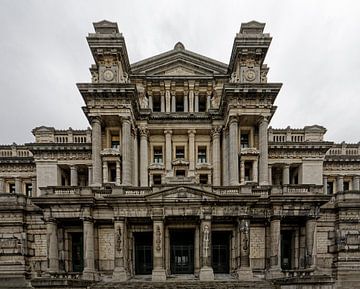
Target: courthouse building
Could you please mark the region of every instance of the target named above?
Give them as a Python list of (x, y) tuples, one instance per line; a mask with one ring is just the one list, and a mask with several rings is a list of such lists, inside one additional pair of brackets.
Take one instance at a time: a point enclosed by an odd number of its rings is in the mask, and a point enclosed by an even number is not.
[(94, 24), (95, 32), (88, 35), (87, 39), (94, 61), (90, 68), (92, 82), (76, 84), (85, 103), (83, 110), (91, 127), (86, 130), (63, 130), (42, 126), (33, 129), (35, 141), (24, 145), (0, 145), (0, 273), (1, 287), (24, 286), (39, 288), (87, 288), (125, 288), (135, 283), (140, 286), (175, 286), (173, 282), (188, 282), (190, 289), (215, 284), (235, 289), (253, 283), (259, 288), (316, 288), (320, 289), (357, 288), (360, 281), (360, 144), (336, 144), (324, 140), (326, 129), (319, 125), (291, 128), (276, 129), (269, 126), (276, 109), (274, 102), (283, 84), (267, 82), (268, 67), (264, 62), (272, 37), (263, 31), (265, 25), (254, 21), (243, 24), (235, 37), (229, 63), (223, 63), (187, 50), (180, 42), (167, 52), (130, 64), (124, 38), (115, 22), (102, 21)]

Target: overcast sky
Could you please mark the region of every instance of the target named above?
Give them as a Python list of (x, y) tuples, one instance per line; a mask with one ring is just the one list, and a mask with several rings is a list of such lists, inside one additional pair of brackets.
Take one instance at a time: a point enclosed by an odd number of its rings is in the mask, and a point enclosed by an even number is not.
[(265, 62), (270, 68), (268, 81), (284, 83), (275, 103), (278, 109), (271, 123), (272, 127), (281, 128), (289, 126), (298, 128), (307, 125), (318, 124), (327, 127), (326, 139), (338, 142), (360, 142), (360, 1), (303, 1), (259, 1), (211, 1), (207, 0), (201, 1), (91, 1), (87, 0), (65, 1), (28, 1), (0, 0), (0, 97), (0, 144), (33, 142), (32, 129), (42, 125), (63, 129), (69, 128), (82, 129), (89, 125), (81, 109), (84, 104), (75, 84), (79, 82), (90, 82), (90, 74), (88, 69), (93, 62), (85, 37), (93, 28), (92, 23), (105, 19), (117, 22), (125, 38), (131, 63), (171, 49), (180, 40), (188, 50), (228, 63), (235, 34), (239, 31), (241, 23), (255, 20), (266, 23), (265, 31), (271, 34), (273, 40)]

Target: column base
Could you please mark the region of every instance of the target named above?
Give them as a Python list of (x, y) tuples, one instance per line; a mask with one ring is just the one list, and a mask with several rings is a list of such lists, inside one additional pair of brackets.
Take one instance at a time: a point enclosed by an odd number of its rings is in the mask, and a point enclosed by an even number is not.
[(124, 268), (125, 267), (116, 267), (113, 272), (112, 279), (112, 281), (123, 282), (128, 280), (129, 278), (128, 274), (127, 273)]
[(97, 275), (95, 271), (85, 270), (84, 270), (82, 275), (82, 279), (84, 280), (95, 281), (97, 280)]
[(154, 281), (161, 282), (166, 281), (166, 274), (164, 269), (153, 269), (152, 274), (152, 281)]
[(250, 281), (254, 279), (253, 273), (251, 268), (249, 267), (239, 267), (241, 268), (236, 271), (237, 278), (240, 280), (246, 281)]
[(204, 267), (200, 269), (199, 277), (200, 281), (213, 281), (214, 279), (214, 273), (212, 268), (210, 267)]
[(277, 267), (275, 268), (271, 268), (268, 270), (267, 270), (265, 275), (266, 277), (266, 279), (274, 279), (283, 278), (284, 276), (284, 275), (281, 270), (281, 269)]

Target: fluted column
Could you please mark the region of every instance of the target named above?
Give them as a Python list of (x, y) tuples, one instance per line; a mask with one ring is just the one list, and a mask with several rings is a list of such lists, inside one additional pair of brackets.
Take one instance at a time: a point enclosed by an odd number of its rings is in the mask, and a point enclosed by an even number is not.
[(117, 160), (116, 163), (116, 184), (118, 187), (121, 183), (121, 169), (120, 160)]
[(195, 135), (196, 131), (194, 130), (190, 130), (188, 131), (189, 145), (189, 172), (188, 176), (194, 176), (195, 174)]
[(337, 192), (345, 190), (344, 189), (344, 183), (343, 176), (337, 176)]
[(57, 224), (55, 220), (54, 219), (50, 219), (46, 221), (47, 237), (47, 244), (48, 268), (48, 272), (51, 273), (58, 272), (59, 270), (59, 266), (58, 247), (57, 228)]
[(144, 127), (139, 128), (140, 136), (140, 186), (145, 187), (149, 185), (148, 182), (148, 129)]
[[(36, 177), (33, 177), (31, 180), (32, 186), (32, 190), (31, 195), (32, 197), (36, 197), (37, 195), (37, 184)], [(0, 191), (1, 193), (1, 188)]]
[(161, 97), (160, 95), (161, 99), (160, 97), (161, 105), (161, 112), (165, 112), (166, 111), (165, 106), (166, 108), (165, 96), (164, 92), (161, 92)]
[(88, 184), (90, 187), (93, 183), (93, 168), (90, 164), (88, 167)]
[(139, 168), (139, 161), (138, 144), (138, 140), (137, 129), (134, 129), (133, 132), (133, 163), (132, 178), (132, 182), (134, 186), (138, 186), (139, 184), (139, 174), (138, 176)]
[(283, 167), (283, 179), (282, 181), (283, 185), (287, 185), (289, 184), (290, 172), (290, 168), (288, 164), (285, 164)]
[(240, 163), (240, 183), (243, 184), (245, 183), (245, 164), (244, 160), (241, 160)]
[(205, 215), (203, 219), (202, 218), (200, 227), (201, 245), (201, 257), (202, 263), (199, 276), (200, 281), (210, 281), (214, 280), (214, 275), (211, 263), (211, 255), (212, 251), (211, 238), (211, 216), (207, 215)]
[(148, 97), (149, 105), (149, 109), (153, 110), (153, 99), (152, 94), (149, 94)]
[(206, 111), (210, 111), (209, 110), (211, 106), (211, 92), (207, 92), (206, 107)]
[(171, 163), (172, 159), (172, 130), (166, 130), (164, 131), (165, 135), (165, 153), (166, 151), (165, 160), (165, 168), (167, 176), (171, 176), (172, 174), (172, 167)]
[(168, 88), (165, 92), (166, 108), (166, 112), (171, 112), (171, 96), (170, 91)]
[(21, 178), (17, 177), (16, 179), (15, 177), (15, 192), (19, 194), (23, 193), (22, 186), (22, 182)]
[(239, 184), (239, 175), (238, 154), (238, 122), (236, 117), (232, 117), (229, 122), (229, 146), (230, 144), (229, 153), (229, 167), (230, 185), (234, 186)]
[(194, 110), (195, 112), (199, 112), (199, 97), (198, 92), (195, 92), (194, 103)]
[(213, 163), (213, 186), (220, 186), (221, 184), (221, 160), (220, 153), (221, 155), (220, 143), (220, 139), (221, 127), (214, 127), (212, 131), (212, 151), (213, 155), (212, 159)]
[(164, 223), (162, 217), (154, 217), (153, 220), (153, 262), (152, 281), (165, 281), (166, 279), (166, 275), (164, 267)]
[(328, 177), (327, 176), (323, 176), (323, 190), (324, 194), (327, 194), (327, 185)]
[(176, 96), (174, 91), (171, 96), (171, 112), (176, 112)]
[(184, 102), (184, 112), (188, 112), (188, 96), (185, 92), (183, 100)]
[(90, 217), (85, 217), (83, 220), (83, 229), (84, 251), (84, 263), (83, 278), (92, 280), (94, 279), (95, 267), (94, 246), (94, 226), (93, 221)]
[(194, 92), (195, 91), (191, 90), (189, 92), (189, 112), (194, 112)]
[(107, 183), (109, 182), (108, 175), (108, 163), (109, 162), (105, 161), (103, 163), (103, 183)]
[(132, 145), (131, 140), (131, 124), (129, 119), (127, 118), (123, 118), (122, 121), (122, 174), (123, 184), (126, 185), (131, 185), (131, 155), (131, 148), (130, 146)]
[(0, 193), (4, 193), (5, 191), (5, 182), (4, 178), (0, 178)]
[(258, 181), (258, 161), (256, 160), (254, 161), (253, 162), (252, 170), (253, 172), (252, 181), (257, 183)]
[(73, 186), (78, 186), (78, 170), (76, 165), (71, 165), (70, 168), (70, 185)]
[(95, 117), (92, 121), (92, 158), (93, 172), (92, 185), (95, 186), (101, 186), (102, 180), (102, 174), (101, 169), (102, 171), (101, 160), (101, 124), (100, 119), (96, 118)]
[(252, 270), (250, 266), (250, 220), (246, 218), (243, 218), (238, 220), (238, 229), (240, 234), (239, 237), (240, 238), (238, 243), (240, 248), (240, 263), (237, 271), (237, 275), (239, 279), (244, 280), (250, 280), (254, 277), (253, 276)]
[(360, 177), (359, 175), (355, 175), (354, 177), (353, 175), (353, 183), (352, 190), (358, 190), (356, 191), (360, 190)]
[(281, 257), (280, 242), (281, 230), (281, 223), (280, 218), (276, 217), (273, 217), (270, 223), (270, 270), (275, 271), (280, 271), (281, 261), (280, 263)]
[(306, 267), (308, 268), (312, 268), (315, 266), (316, 256), (316, 242), (316, 223), (317, 223), (315, 218), (309, 218), (306, 222), (306, 228), (305, 226), (306, 234)]
[(260, 153), (259, 160), (259, 184), (262, 185), (268, 185), (268, 137), (267, 135), (268, 121), (266, 117), (263, 117), (260, 122), (259, 127), (259, 149)]
[(228, 157), (229, 150), (228, 137), (228, 132), (225, 127), (224, 127), (222, 135), (222, 185), (226, 186), (229, 185), (229, 174), (228, 170), (229, 166)]
[(125, 219), (121, 218), (115, 220), (114, 223), (114, 269), (112, 279), (113, 281), (122, 282), (128, 280), (129, 277), (127, 273), (126, 266), (126, 262), (125, 262), (127, 250), (126, 242), (127, 238), (127, 231)]
[(268, 165), (268, 179), (269, 185), (272, 185), (272, 165)]

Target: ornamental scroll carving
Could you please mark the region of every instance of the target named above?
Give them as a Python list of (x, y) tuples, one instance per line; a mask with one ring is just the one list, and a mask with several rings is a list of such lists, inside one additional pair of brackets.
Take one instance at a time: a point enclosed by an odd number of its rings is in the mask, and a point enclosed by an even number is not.
[(116, 248), (118, 252), (121, 252), (122, 250), (122, 231), (120, 225), (117, 229), (116, 234)]
[(160, 227), (158, 224), (156, 227), (156, 250), (159, 252), (161, 249), (161, 232)]

